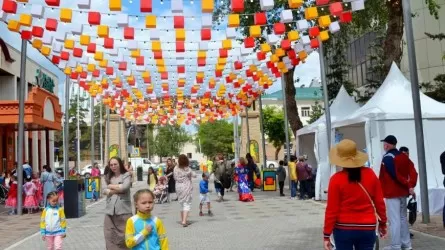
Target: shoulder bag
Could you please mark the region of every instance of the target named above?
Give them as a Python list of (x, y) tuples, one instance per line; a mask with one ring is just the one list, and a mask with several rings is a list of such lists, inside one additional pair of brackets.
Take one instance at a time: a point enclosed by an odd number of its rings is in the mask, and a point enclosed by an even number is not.
[(374, 211), (377, 221), (378, 224), (381, 220), (380, 216), (378, 215), (376, 207), (374, 202), (368, 192), (361, 183), (358, 183), (359, 187), (360, 186), (367, 196), (374, 210)]

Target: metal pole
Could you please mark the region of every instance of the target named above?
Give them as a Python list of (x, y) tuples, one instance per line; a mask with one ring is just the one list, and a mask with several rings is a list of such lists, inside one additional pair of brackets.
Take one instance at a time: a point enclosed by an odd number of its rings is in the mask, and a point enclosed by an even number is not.
[(63, 143), (64, 150), (63, 148), (64, 168), (64, 176), (66, 180), (68, 178), (69, 168), (69, 118), (69, 114), (70, 94), (70, 82), (69, 77), (66, 77), (65, 88), (65, 113), (64, 118), (65, 116), (64, 124), (63, 137), (64, 145)]
[(250, 153), (250, 135), (249, 120), (249, 116), (248, 111), (249, 107), (246, 107), (246, 131), (247, 135), (246, 148), (246, 154), (249, 153)]
[(329, 152), (331, 145), (331, 118), (329, 104), (329, 99), (327, 85), (326, 77), (325, 64), (324, 58), (323, 43), (320, 38), (321, 37), (318, 37), (319, 41), (319, 52), (320, 68), (321, 80), (323, 89), (324, 103), (325, 114), (326, 122), (327, 142), (328, 150), (327, 152)]
[(25, 130), (24, 125), (25, 101), (26, 89), (27, 85), (26, 78), (26, 71), (27, 49), (27, 40), (22, 39), (21, 50), (21, 59), (20, 76), (19, 97), (19, 116), (18, 133), (17, 164), (17, 171), (16, 169), (18, 186), (17, 189), (17, 214), (22, 216), (22, 210), (23, 198), (22, 194), (23, 190), (23, 173), (24, 139)]
[(95, 141), (94, 130), (94, 125), (95, 121), (94, 116), (94, 98), (95, 97), (91, 96), (91, 145), (91, 166), (94, 166), (95, 158), (95, 144), (94, 139)]
[(236, 156), (235, 154), (236, 163), (236, 165), (239, 160), (240, 156), (240, 139), (239, 128), (239, 124), (238, 117), (239, 119), (238, 113), (235, 117), (236, 131), (235, 146), (235, 150)]
[(262, 95), (260, 95), (259, 98), (259, 104), (260, 122), (260, 130), (262, 143), (263, 159), (263, 167), (266, 168), (267, 168), (267, 162), (266, 145), (264, 129), (264, 121), (262, 103)]
[(121, 140), (122, 142), (121, 137), (121, 128), (122, 130), (121, 125), (122, 121), (120, 116), (119, 115), (118, 122), (118, 144), (119, 148), (118, 153), (119, 158), (123, 159), (122, 158), (122, 145)]
[[(289, 168), (290, 156), (290, 147), (289, 128), (289, 124), (287, 114), (287, 104), (285, 94), (286, 87), (285, 89), (285, 83), (284, 74), (282, 74), (281, 77), (282, 91), (283, 105), (285, 129), (286, 149), (286, 157), (288, 168)], [(289, 181), (289, 188), (291, 188), (290, 170), (288, 169)]]
[[(149, 126), (147, 123), (146, 127), (147, 143), (146, 145), (147, 149), (147, 159), (150, 159), (149, 144), (149, 135), (150, 133)], [(201, 149), (200, 152), (201, 154)]]
[(107, 119), (106, 129), (106, 135), (107, 137), (106, 142), (107, 156), (107, 162), (110, 157), (110, 151), (109, 153), (110, 145), (110, 109), (107, 105), (106, 109)]
[(409, 0), (403, 0), (402, 5), (405, 24), (405, 28), (407, 44), (410, 73), (411, 86), (413, 103), (416, 138), (419, 172), (421, 202), (422, 214), (422, 222), (426, 224), (430, 223), (429, 200), (428, 194), (427, 173), (426, 167), (425, 152), (423, 128), (422, 115), (417, 70), (415, 49), (413, 32), (411, 8)]
[(100, 131), (100, 141), (99, 139), (100, 145), (100, 157), (101, 167), (105, 166), (104, 165), (104, 159), (103, 142), (103, 102), (99, 103), (100, 107), (100, 115), (99, 119)]
[(80, 172), (81, 152), (80, 149), (80, 139), (81, 135), (80, 124), (80, 105), (79, 100), (81, 87), (80, 89), (80, 82), (78, 82), (78, 86), (77, 101), (77, 111), (76, 109), (77, 115), (77, 134), (76, 132), (77, 138), (77, 170), (79, 174)]
[(238, 161), (238, 157), (239, 157), (237, 153), (237, 120), (235, 115), (233, 118), (233, 128), (234, 144), (234, 155), (235, 163), (236, 165)]

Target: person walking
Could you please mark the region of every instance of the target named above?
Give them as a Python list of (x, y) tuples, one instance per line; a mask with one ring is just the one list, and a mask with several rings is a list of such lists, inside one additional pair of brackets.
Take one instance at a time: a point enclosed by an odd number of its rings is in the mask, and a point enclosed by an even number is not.
[(331, 246), (330, 237), (333, 232), (336, 249), (347, 250), (347, 249), (366, 250), (374, 249), (376, 238), (376, 232), (377, 226), (381, 237), (387, 237), (386, 224), (387, 220), (384, 200), (381, 187), (378, 179), (372, 169), (363, 166), (368, 159), (368, 155), (356, 149), (356, 142), (346, 139), (341, 141), (329, 151), (329, 159), (331, 164), (343, 168), (343, 170), (333, 175), (329, 181), (327, 205), (325, 213), (324, 227), (323, 231), (324, 237), (324, 250), (331, 250)]
[(176, 182), (176, 192), (178, 197), (178, 201), (181, 207), (181, 223), (183, 227), (188, 227), (188, 215), (191, 209), (192, 197), (193, 188), (192, 181), (193, 173), (189, 165), (189, 158), (183, 154), (178, 157), (178, 166), (174, 168), (173, 176)]
[(298, 179), (296, 165), (295, 160), (295, 156), (290, 156), (290, 162), (288, 162), (289, 176), (290, 174), (291, 184), (291, 188), (290, 186), (291, 191), (291, 195), (290, 199), (295, 199), (297, 194), (297, 183)]
[(238, 178), (238, 187), (239, 201), (247, 202), (251, 202), (254, 201), (254, 198), (250, 189), (249, 190), (248, 181), (248, 177), (247, 177), (250, 170), (247, 166), (248, 162), (245, 158), (241, 157), (237, 166), (235, 169), (235, 173)]
[(225, 187), (223, 186), (228, 185), (224, 182), (229, 178), (227, 176), (228, 168), (230, 168), (222, 153), (217, 154), (217, 158), (212, 167), (212, 174), (214, 174), (214, 181), (215, 191), (217, 192), (218, 198), (218, 202), (224, 201)]
[(107, 250), (127, 249), (125, 242), (125, 229), (127, 220), (132, 216), (130, 191), (131, 181), (131, 176), (125, 167), (123, 161), (118, 157), (112, 157), (109, 161), (108, 165), (110, 170), (104, 178), (102, 187), (103, 187), (102, 193), (107, 196), (106, 202), (104, 222), (104, 232), (106, 247)]
[(280, 189), (280, 196), (285, 196), (284, 191), (284, 184), (286, 177), (286, 171), (284, 167), (284, 162), (285, 161), (281, 160), (279, 162), (279, 167), (277, 169), (276, 173), (278, 177), (279, 191)]
[[(57, 182), (57, 178), (52, 172), (52, 168), (47, 165), (45, 165), (42, 167), (43, 171), (41, 175), (40, 180), (43, 186), (43, 197), (46, 198), (49, 193), (52, 192), (56, 191)], [(45, 199), (44, 202), (44, 207), (48, 206), (47, 205), (47, 199)]]
[(409, 170), (415, 167), (407, 155), (402, 153), (396, 148), (397, 142), (396, 136), (389, 135), (384, 139), (382, 140), (384, 149), (386, 153), (383, 157), (381, 164), (379, 177), (384, 197), (386, 201), (391, 239), (390, 246), (383, 248), (386, 250), (412, 249), (407, 216), (407, 197), (411, 195), (415, 196), (414, 188), (417, 183), (417, 173)]
[[(167, 158), (167, 163), (165, 175), (168, 180), (168, 201), (170, 201), (170, 194), (172, 193), (176, 193), (176, 183), (174, 178), (173, 177), (173, 173), (175, 166), (171, 158), (169, 158), (168, 160)], [(176, 201), (179, 199), (177, 198), (172, 201)]]
[(309, 179), (311, 178), (312, 174), (312, 170), (305, 161), (305, 160), (304, 156), (300, 156), (297, 165), (297, 174), (300, 187), (300, 200), (304, 200), (310, 196), (309, 191), (309, 186), (310, 184)]
[(251, 191), (253, 192), (255, 187), (254, 180), (254, 176), (256, 172), (257, 166), (251, 154), (247, 152), (246, 156), (247, 164), (248, 174), (247, 178), (248, 182), (248, 185)]

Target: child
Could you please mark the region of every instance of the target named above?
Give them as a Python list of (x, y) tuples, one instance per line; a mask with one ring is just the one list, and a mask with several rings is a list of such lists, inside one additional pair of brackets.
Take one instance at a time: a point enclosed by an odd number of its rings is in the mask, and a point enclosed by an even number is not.
[(43, 187), (40, 181), (40, 178), (38, 173), (34, 173), (32, 179), (33, 177), (32, 181), (36, 187), (36, 191), (37, 189), (35, 196), (37, 201), (39, 205), (39, 207), (43, 206)]
[(59, 205), (63, 207), (64, 205), (64, 195), (63, 184), (64, 180), (63, 173), (62, 171), (58, 171), (56, 174), (56, 189), (59, 199)]
[(24, 200), (23, 207), (24, 208), (28, 210), (28, 214), (30, 214), (32, 213), (34, 209), (38, 209), (39, 207), (39, 205), (36, 198), (37, 189), (31, 178), (27, 178), (26, 181), (26, 182), (23, 186), (23, 190), (26, 196)]
[(48, 250), (61, 250), (62, 248), (63, 238), (67, 237), (66, 236), (66, 221), (63, 207), (59, 206), (59, 198), (57, 192), (52, 192), (48, 193), (47, 198), (47, 206), (43, 211), (41, 217), (40, 227), (40, 231), (42, 236), (42, 240), (46, 241)]
[(284, 161), (282, 160), (280, 161), (279, 162), (279, 167), (277, 169), (276, 173), (278, 177), (278, 181), (280, 193), (280, 196), (285, 196), (283, 189), (284, 189), (284, 182), (286, 178), (286, 170), (284, 168)]
[(17, 205), (17, 178), (15, 175), (11, 175), (10, 178), (10, 184), (8, 193), (5, 205), (6, 208), (10, 208), (9, 215), (13, 215), (16, 213)]
[(149, 167), (148, 171), (147, 182), (148, 186), (149, 184), (149, 190), (153, 191), (158, 182), (158, 179), (156, 174), (153, 168), (154, 167)]
[(208, 194), (209, 193), (208, 186), (208, 182), (209, 178), (208, 173), (203, 173), (202, 175), (202, 179), (200, 182), (200, 211), (199, 215), (202, 216), (203, 216), (202, 208), (204, 204), (207, 204), (208, 210), (208, 214), (209, 216), (213, 216), (213, 214), (210, 209), (210, 200)]
[(167, 180), (165, 176), (163, 176), (159, 178), (159, 182), (154, 189), (153, 193), (154, 193), (155, 196), (159, 195), (163, 192), (162, 191), (166, 189), (167, 185)]
[(98, 199), (98, 195), (96, 189), (97, 191), (96, 179), (94, 178), (92, 178), (90, 184), (92, 191), (92, 195), (91, 202), (97, 201)]
[(154, 194), (149, 189), (140, 189), (133, 196), (134, 202), (136, 209), (136, 214), (127, 220), (125, 234), (125, 241), (128, 248), (137, 250), (152, 249), (169, 250), (168, 241), (163, 223), (160, 219), (151, 215), (154, 205)]

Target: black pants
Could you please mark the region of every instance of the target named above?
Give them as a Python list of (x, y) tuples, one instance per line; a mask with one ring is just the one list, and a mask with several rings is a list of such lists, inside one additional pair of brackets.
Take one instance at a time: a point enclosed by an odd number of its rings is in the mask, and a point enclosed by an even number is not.
[(300, 199), (306, 198), (305, 197), (305, 195), (308, 195), (308, 181), (306, 180), (301, 180), (299, 181), (300, 185)]
[(283, 193), (284, 195), (283, 191), (284, 187), (284, 181), (279, 181), (279, 188), (281, 196)]
[(223, 185), (217, 182), (215, 182), (215, 189), (217, 193), (220, 193), (221, 197), (224, 197), (225, 191), (224, 187), (222, 186)]

